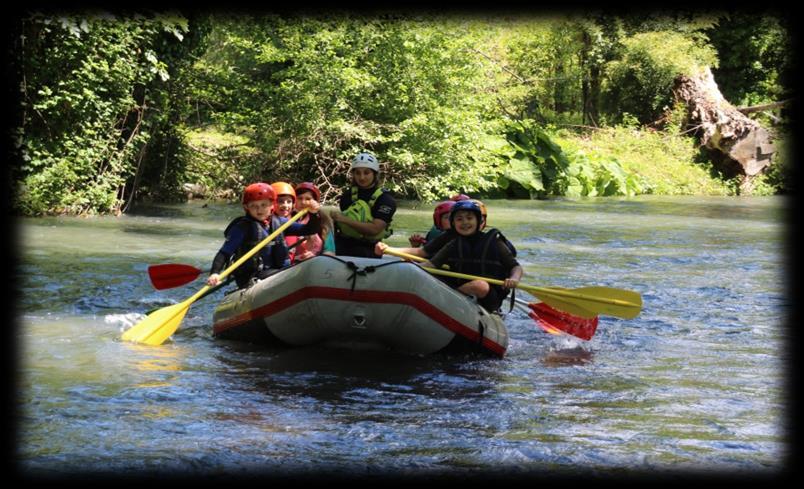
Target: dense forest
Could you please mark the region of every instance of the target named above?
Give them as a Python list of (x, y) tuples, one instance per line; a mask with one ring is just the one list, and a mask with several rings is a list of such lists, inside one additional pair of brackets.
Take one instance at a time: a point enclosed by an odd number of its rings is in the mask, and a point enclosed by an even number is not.
[[(364, 149), (379, 155), (386, 186), (403, 198), (433, 200), (459, 191), (479, 196), (522, 198), (701, 193), (766, 195), (791, 192), (789, 144), (793, 61), (790, 17), (770, 13), (683, 12), (499, 14), (451, 14), (385, 11), (366, 15), (350, 12), (229, 15), (218, 12), (32, 12), (14, 20), (11, 50), (13, 83), (19, 92), (11, 129), (18, 163), (10, 170), (14, 212), (21, 215), (123, 213), (139, 200), (175, 201), (191, 195), (232, 199), (251, 181), (314, 181), (330, 203), (344, 187), (350, 157)], [(701, 125), (679, 95), (679, 76), (711, 73), (723, 98), (771, 133), (775, 148), (772, 163), (746, 185), (745, 174), (722, 164), (701, 143)]]

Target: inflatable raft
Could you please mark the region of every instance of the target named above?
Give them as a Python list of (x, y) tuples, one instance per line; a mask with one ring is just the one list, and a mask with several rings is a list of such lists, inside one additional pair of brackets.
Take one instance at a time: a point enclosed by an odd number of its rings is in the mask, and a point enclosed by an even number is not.
[(379, 259), (322, 255), (295, 265), (260, 281), (248, 288), (235, 291), (225, 296), (214, 312), (213, 335), (219, 338), (291, 346), (321, 345), (352, 348), (385, 348), (413, 354), (429, 354), (441, 351), (478, 351), (499, 357), (504, 356), (508, 343), (507, 329), (499, 316), (486, 311), (471, 298), (459, 293), (415, 265), (395, 258)]

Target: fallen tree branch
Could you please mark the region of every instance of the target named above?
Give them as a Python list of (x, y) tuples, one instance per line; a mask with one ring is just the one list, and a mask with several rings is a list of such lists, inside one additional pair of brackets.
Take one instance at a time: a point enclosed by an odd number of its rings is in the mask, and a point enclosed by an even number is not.
[(792, 101), (792, 99), (785, 100), (771, 103), (752, 106), (744, 107), (737, 107), (736, 109), (743, 114), (747, 114), (755, 112), (759, 112), (773, 109), (781, 107)]

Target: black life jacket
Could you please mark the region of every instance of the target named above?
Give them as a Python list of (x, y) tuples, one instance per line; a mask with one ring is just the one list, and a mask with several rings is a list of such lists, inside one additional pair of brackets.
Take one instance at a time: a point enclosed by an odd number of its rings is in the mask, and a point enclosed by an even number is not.
[[(250, 279), (265, 269), (279, 269), (289, 265), (289, 255), (287, 246), (284, 239), (285, 234), (281, 233), (265, 246), (269, 249), (270, 263), (263, 263), (263, 249), (256, 253), (242, 264), (232, 273), (238, 286), (242, 288), (247, 285)], [(243, 242), (230, 258), (228, 265), (229, 266), (252, 249), (282, 224), (277, 216), (273, 214), (267, 230), (257, 221), (247, 216), (241, 216), (232, 220), (224, 231), (224, 235), (228, 235), (232, 226), (240, 226), (244, 236)]]
[(473, 236), (465, 237), (457, 234), (450, 254), (447, 258), (447, 263), (452, 271), (467, 274), (503, 280), (509, 277), (510, 269), (506, 269), (501, 261), (500, 255), (496, 243), (498, 237), (508, 246), (515, 258), (516, 250), (512, 243), (496, 228), (492, 228), (487, 231), (475, 233)]

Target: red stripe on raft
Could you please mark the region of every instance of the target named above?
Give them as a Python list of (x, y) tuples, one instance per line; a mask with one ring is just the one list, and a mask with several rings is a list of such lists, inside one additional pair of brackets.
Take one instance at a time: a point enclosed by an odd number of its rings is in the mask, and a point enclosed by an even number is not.
[[(248, 322), (254, 319), (269, 317), (304, 300), (311, 299), (326, 299), (347, 301), (406, 305), (412, 307), (449, 330), (477, 343), (480, 338), (479, 332), (461, 323), (417, 295), (405, 292), (357, 290), (353, 291), (341, 288), (312, 286), (299, 289), (294, 292), (272, 302), (250, 311), (213, 324), (213, 334), (218, 334), (226, 330)], [(482, 340), (482, 346), (500, 356), (504, 356), (505, 348), (484, 336)]]

